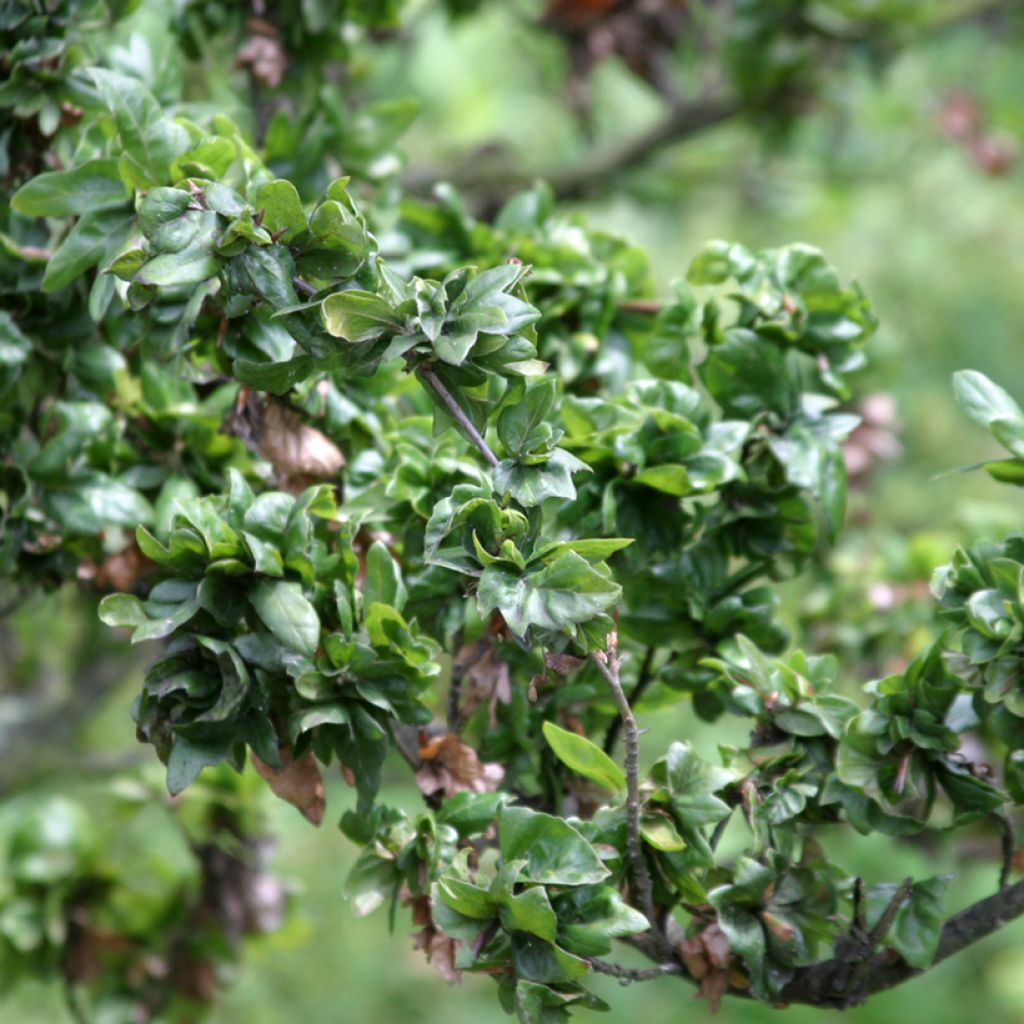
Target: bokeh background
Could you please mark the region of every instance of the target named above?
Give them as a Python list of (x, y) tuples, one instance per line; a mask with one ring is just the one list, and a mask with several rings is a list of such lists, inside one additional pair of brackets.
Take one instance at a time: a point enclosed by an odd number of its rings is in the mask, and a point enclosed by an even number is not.
[[(1022, 502), (978, 473), (956, 472), (994, 454), (993, 441), (968, 423), (952, 402), (950, 375), (962, 367), (980, 369), (1024, 400), (1024, 151), (1024, 49), (1019, 41), (969, 22), (909, 47), (882, 70), (855, 60), (829, 85), (829, 92), (779, 140), (740, 124), (724, 125), (664, 149), (596, 195), (574, 203), (593, 223), (626, 236), (649, 252), (659, 288), (665, 295), (704, 241), (721, 236), (758, 248), (800, 239), (822, 247), (844, 274), (860, 279), (881, 321), (860, 393), (889, 395), (895, 413), (880, 426), (896, 434), (901, 452), (873, 467), (852, 500), (850, 534), (834, 555), (829, 573), (787, 587), (786, 612), (794, 628), (850, 654), (845, 669), (853, 680), (873, 658), (883, 661), (914, 649), (931, 627), (925, 591), (930, 567), (947, 559), (956, 543), (1018, 527)], [(658, 121), (661, 100), (614, 58), (600, 63), (589, 80), (587, 124), (565, 103), (566, 53), (553, 37), (529, 30), (510, 6), (495, 4), (456, 24), (424, 9), (402, 59), (381, 56), (366, 72), (389, 95), (418, 95), (424, 109), (401, 146), (411, 170), (471, 166), (475, 151), (549, 174), (573, 167), (590, 153)], [(447, 987), (413, 947), (405, 923), (389, 934), (385, 912), (357, 921), (342, 892), (353, 851), (333, 825), (354, 798), (340, 779), (329, 785), (327, 821), (317, 832), (284, 803), (267, 804), (269, 830), (279, 839), (270, 866), (290, 887), (291, 913), (283, 930), (252, 942), (213, 1019), (217, 1024), (270, 1024), (285, 1020), (371, 1024), (476, 1024), (504, 1020), (489, 980), (466, 977), (460, 987)], [(160, 769), (135, 742), (128, 711), (143, 665), (94, 621), (94, 605), (71, 590), (33, 599), (0, 623), (0, 840), (25, 809), (56, 793), (77, 795), (102, 816), (119, 773), (141, 761), (159, 785)], [(918, 981), (843, 1015), (855, 1024), (1024, 1022), (1024, 926), (1008, 930)], [(850, 834), (843, 837), (842, 859), (870, 881), (956, 869), (966, 880), (957, 897), (963, 901), (991, 890), (998, 867), (986, 858)], [(675, 980), (625, 988), (599, 977), (595, 986), (613, 1007), (611, 1019), (656, 1023), (707, 1019), (707, 1007)], [(121, 852), (155, 893), (174, 872), (181, 840), (158, 813), (123, 813)], [(0, 1001), (0, 1022), (40, 1024), (67, 1019), (61, 991), (27, 983)], [(26, 723), (28, 690), (76, 710), (42, 736)], [(650, 705), (641, 723), (663, 736), (690, 736), (692, 722)], [(774, 1019), (779, 1011), (727, 1000), (718, 1019), (734, 1024)], [(415, 807), (397, 763), (389, 772), (386, 800)], [(988, 147), (964, 143), (956, 119), (967, 111), (979, 123)], [(783, 1018), (792, 1024), (827, 1020), (829, 1013), (793, 1008)], [(729, 742), (729, 724), (706, 742)]]

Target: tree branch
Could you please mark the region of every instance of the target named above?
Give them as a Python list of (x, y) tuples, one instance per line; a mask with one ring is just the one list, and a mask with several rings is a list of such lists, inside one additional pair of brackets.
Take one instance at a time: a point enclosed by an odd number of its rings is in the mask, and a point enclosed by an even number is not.
[(590, 658), (611, 690), (624, 725), (625, 769), (627, 780), (627, 801), (626, 805), (628, 846), (634, 889), (641, 909), (647, 918), (658, 946), (664, 948), (666, 944), (654, 908), (651, 877), (644, 854), (640, 825), (639, 764), (639, 732), (628, 700), (622, 687), (619, 674), (620, 660), (614, 645), (609, 643), (609, 652), (593, 651)]
[(485, 440), (445, 386), (430, 367), (426, 365), (422, 365), (417, 368), (417, 374), (433, 389), (452, 416), (459, 424), (468, 437), (481, 452), (493, 469), (499, 465), (498, 459)]
[(669, 975), (681, 975), (686, 972), (679, 962), (668, 962), (659, 964), (651, 968), (628, 968), (596, 958), (589, 958), (588, 962), (596, 972), (617, 978), (626, 983), (652, 980)]
[[(656, 649), (652, 646), (647, 648), (644, 658), (639, 670), (637, 680), (628, 697), (628, 702), (631, 708), (636, 704), (653, 677), (651, 672)], [(606, 753), (611, 753), (615, 745), (624, 720), (619, 716), (610, 723), (604, 739), (603, 748)]]
[[(838, 957), (799, 969), (780, 995), (782, 1001), (843, 1008), (862, 1002), (870, 996), (897, 986), (926, 972), (929, 968), (918, 969), (899, 959), (893, 962), (891, 954), (884, 951), (870, 958), (861, 984), (848, 992), (837, 991), (837, 984), (847, 969), (846, 961)], [(949, 919), (943, 926), (937, 953), (930, 966), (936, 965), (1000, 929), (1024, 913), (1024, 882), (1018, 882), (999, 893), (977, 902)]]
[(659, 150), (729, 120), (741, 112), (741, 106), (733, 99), (706, 94), (692, 101), (674, 104), (661, 122), (630, 140), (584, 159), (567, 169), (533, 170), (511, 166), (509, 160), (489, 161), (478, 153), (470, 154), (460, 166), (447, 172), (432, 168), (406, 177), (403, 183), (410, 192), (423, 192), (439, 181), (448, 181), (458, 189), (477, 194), (481, 205), (487, 209), (497, 208), (508, 195), (539, 178), (549, 181), (557, 199), (576, 199), (591, 193), (612, 178), (642, 163)]

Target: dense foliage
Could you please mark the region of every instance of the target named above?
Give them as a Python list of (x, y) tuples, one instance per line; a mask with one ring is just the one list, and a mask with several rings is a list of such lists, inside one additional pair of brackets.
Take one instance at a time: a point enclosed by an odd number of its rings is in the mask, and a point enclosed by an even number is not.
[[(12, 594), (74, 580), (105, 593), (98, 615), (137, 641), (159, 641), (133, 712), (139, 738), (155, 748), (180, 805), (189, 850), (152, 903), (141, 903), (71, 803), (42, 809), (13, 840), (0, 905), (0, 962), (5, 972), (59, 972), (80, 1012), (186, 1015), (212, 995), (212, 968), (266, 918), (226, 886), (245, 889), (256, 831), (239, 773), (247, 762), (315, 825), (324, 817), (322, 771), (336, 762), (356, 793), (340, 827), (363, 850), (347, 884), (357, 913), (409, 907), (419, 945), (449, 979), (469, 970), (493, 975), (503, 1007), (530, 1024), (563, 1021), (570, 1008), (603, 1005), (586, 987), (592, 970), (638, 980), (670, 973), (689, 977), (714, 1006), (727, 991), (766, 1001), (842, 1007), (906, 978), (985, 933), (987, 905), (943, 932), (945, 876), (865, 888), (815, 836), (830, 825), (896, 836), (966, 827), (1003, 835), (1005, 891), (1014, 844), (1007, 810), (1024, 799), (1024, 539), (959, 552), (935, 575), (934, 592), (948, 631), (901, 670), (866, 685), (859, 702), (839, 690), (837, 658), (791, 649), (773, 585), (812, 569), (843, 527), (847, 487), (842, 445), (857, 425), (851, 383), (876, 324), (866, 297), (810, 245), (756, 251), (717, 241), (698, 252), (670, 302), (656, 302), (644, 254), (561, 210), (544, 183), (507, 196), (492, 218), (478, 218), (449, 185), (426, 199), (402, 192), (394, 144), (416, 111), (398, 100), (340, 103), (328, 70), (344, 83), (364, 34), (391, 26), (400, 13), (389, 4), (304, 3), (246, 17), (239, 4), (182, 4), (164, 16), (170, 56), (157, 57), (142, 34), (111, 44), (111, 25), (135, 16), (134, 4), (7, 1), (0, 10), (8, 78), (0, 89), (5, 196), (0, 264), (0, 569)], [(825, 56), (889, 44), (919, 19), (876, 3), (859, 19), (841, 4), (733, 6), (723, 47), (729, 110), (780, 118), (814, 93)], [(632, 705), (653, 690), (711, 724), (725, 714), (749, 720), (749, 741), (706, 761), (685, 736), (641, 759)], [(959, 401), (1010, 453), (986, 468), (997, 480), (1024, 481), (1024, 412), (980, 373), (957, 377)], [(412, 815), (378, 800), (382, 764), (393, 749), (409, 763), (425, 805)], [(253, 87), (247, 110), (210, 67), (228, 41)], [(655, 962), (643, 970), (609, 961), (618, 939)]]

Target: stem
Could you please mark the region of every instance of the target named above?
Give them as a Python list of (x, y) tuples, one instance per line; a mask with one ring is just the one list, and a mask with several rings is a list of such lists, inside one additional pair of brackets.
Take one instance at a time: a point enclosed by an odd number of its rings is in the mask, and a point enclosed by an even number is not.
[(611, 689), (624, 726), (625, 768), (627, 779), (627, 825), (628, 849), (636, 895), (641, 909), (647, 918), (653, 935), (661, 946), (666, 945), (655, 912), (652, 893), (652, 881), (644, 855), (640, 827), (639, 762), (639, 733), (629, 702), (621, 685), (619, 673), (620, 660), (614, 646), (610, 643), (608, 653), (597, 651), (591, 653), (591, 660)]
[(449, 412), (492, 467), (495, 468), (500, 464), (498, 459), (485, 440), (445, 386), (430, 367), (426, 365), (421, 365), (416, 372), (423, 380), (427, 382), (441, 400)]
[(999, 881), (999, 891), (1003, 891), (1008, 886), (1012, 871), (1015, 848), (1015, 836), (1013, 826), (1007, 814), (999, 812), (994, 815), (1000, 828), (1001, 836), (1001, 852), (1002, 860)]
[(625, 983), (652, 980), (668, 975), (680, 975), (684, 973), (683, 967), (677, 962), (662, 963), (650, 968), (628, 968), (596, 958), (589, 958), (588, 962), (596, 972), (617, 978)]
[(452, 649), (452, 665), (447, 712), (447, 724), (449, 733), (458, 733), (460, 725), (460, 711), (461, 685), (466, 669), (458, 664), (458, 656), (463, 644), (463, 631), (460, 627), (456, 632), (453, 638)]
[(318, 289), (301, 278), (296, 275), (292, 279), (293, 286), (297, 291), (309, 296), (317, 294)]
[[(651, 672), (656, 649), (652, 646), (647, 648), (643, 661), (639, 670), (637, 680), (629, 695), (628, 702), (631, 707), (635, 706), (653, 677)], [(617, 717), (609, 725), (604, 741), (603, 748), (606, 753), (611, 753), (616, 743), (623, 721), (621, 717)]]

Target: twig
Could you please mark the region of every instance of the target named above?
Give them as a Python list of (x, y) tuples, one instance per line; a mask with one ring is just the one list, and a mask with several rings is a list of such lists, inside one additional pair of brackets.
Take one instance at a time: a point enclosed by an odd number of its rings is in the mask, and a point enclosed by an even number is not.
[[(629, 695), (628, 700), (630, 707), (634, 707), (652, 679), (652, 667), (656, 650), (654, 646), (647, 648), (644, 658), (639, 670), (637, 680)], [(606, 753), (611, 753), (616, 743), (623, 721), (621, 717), (616, 717), (609, 725), (604, 740), (603, 748)]]
[(449, 733), (458, 733), (460, 724), (460, 704), (462, 679), (466, 670), (459, 662), (458, 656), (463, 644), (463, 631), (460, 627), (454, 634), (452, 648), (452, 666), (447, 709), (447, 725)]
[(1012, 873), (1015, 848), (1015, 837), (1013, 825), (1006, 813), (996, 813), (994, 816), (1000, 828), (1001, 848), (1001, 866), (999, 878), (999, 891), (1005, 890), (1008, 884)]
[(403, 727), (391, 722), (391, 730), (396, 748), (403, 758), (415, 773), (422, 766), (422, 762), (419, 756), (417, 747), (410, 748), (403, 733)]
[(296, 290), (308, 296), (317, 295), (318, 289), (304, 280), (296, 275), (292, 277), (292, 283)]
[(668, 114), (658, 125), (623, 144), (599, 153), (590, 159), (579, 162), (567, 170), (532, 171), (521, 167), (510, 167), (507, 158), (496, 166), (476, 153), (467, 156), (460, 167), (446, 173), (437, 169), (429, 169), (406, 177), (403, 183), (410, 192), (422, 192), (441, 180), (449, 182), (459, 189), (476, 193), (485, 209), (495, 208), (511, 193), (538, 178), (549, 180), (557, 199), (576, 199), (597, 190), (619, 174), (640, 164), (659, 150), (730, 119), (741, 112), (741, 107), (735, 100), (708, 93), (690, 102), (681, 102), (671, 106)]
[(728, 814), (716, 824), (709, 841), (709, 845), (712, 852), (716, 850), (719, 843), (728, 825), (731, 820), (733, 808), (731, 808)]
[(614, 645), (610, 643), (608, 652), (595, 651), (589, 656), (611, 690), (623, 722), (625, 750), (625, 769), (627, 780), (627, 800), (626, 804), (628, 848), (634, 887), (640, 907), (647, 918), (653, 935), (662, 946), (666, 945), (655, 913), (652, 891), (652, 881), (644, 854), (640, 825), (639, 764), (639, 733), (629, 702), (622, 687), (619, 674), (620, 660)]
[(445, 386), (430, 367), (422, 364), (415, 372), (433, 389), (452, 416), (459, 424), (470, 439), (480, 451), (491, 466), (495, 468), (500, 464), (498, 459), (485, 440)]
[(625, 983), (646, 981), (669, 975), (681, 975), (685, 973), (682, 965), (677, 962), (662, 963), (650, 968), (629, 968), (595, 958), (589, 958), (588, 962), (596, 972), (620, 979)]

